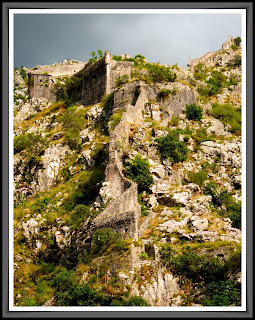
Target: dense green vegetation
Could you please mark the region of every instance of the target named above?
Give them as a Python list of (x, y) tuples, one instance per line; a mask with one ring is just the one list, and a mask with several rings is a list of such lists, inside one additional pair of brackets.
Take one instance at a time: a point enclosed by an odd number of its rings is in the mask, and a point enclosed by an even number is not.
[(214, 281), (209, 284), (207, 288), (207, 294), (203, 301), (203, 305), (206, 306), (231, 306), (229, 305), (239, 306), (241, 302), (241, 293), (240, 288), (236, 282), (235, 281), (227, 280), (221, 280), (223, 281), (216, 282)]
[(185, 161), (187, 159), (188, 149), (185, 143), (179, 140), (178, 134), (174, 131), (170, 131), (168, 135), (155, 139), (155, 140), (158, 144), (157, 146), (160, 153), (163, 159), (168, 158), (174, 163)]
[(228, 104), (224, 104), (214, 103), (212, 107), (212, 108), (211, 112), (213, 116), (221, 121), (225, 125), (229, 124), (231, 127), (229, 131), (233, 133), (237, 132), (237, 131), (241, 132), (241, 109), (239, 108), (234, 108), (232, 105)]
[(212, 181), (210, 181), (205, 185), (204, 190), (204, 194), (213, 196), (212, 197), (212, 201), (213, 205), (217, 208), (222, 207), (223, 204), (225, 207), (225, 209), (221, 209), (220, 213), (224, 216), (226, 216), (230, 218), (232, 222), (233, 227), (237, 228), (241, 228), (241, 204), (240, 202), (236, 202), (226, 189), (219, 189), (218, 185)]
[(188, 177), (190, 182), (193, 183), (194, 183), (200, 186), (200, 187), (204, 185), (204, 183), (208, 177), (208, 175), (207, 171), (203, 170), (201, 170), (196, 173), (189, 173)]
[(129, 76), (126, 74), (123, 75), (118, 77), (116, 81), (116, 87), (119, 88), (120, 88), (125, 84), (129, 82)]
[(211, 253), (202, 254), (193, 250), (191, 246), (185, 245), (182, 247), (181, 252), (176, 250), (177, 249), (167, 243), (162, 245), (160, 252), (162, 261), (175, 275), (179, 275), (181, 278), (185, 277), (191, 281), (191, 283), (198, 283), (203, 284), (204, 297), (201, 302), (205, 305), (209, 306), (227, 306), (233, 304), (240, 305), (241, 294), (239, 285), (235, 282), (229, 279), (229, 275), (233, 272), (239, 272), (241, 269), (241, 252), (239, 248), (229, 255), (225, 262), (218, 257), (214, 257)]
[(190, 105), (186, 105), (186, 108), (185, 113), (188, 119), (191, 120), (201, 120), (202, 118), (203, 112), (203, 108), (199, 106), (198, 106), (194, 103)]
[(91, 59), (90, 57), (89, 62), (93, 64), (94, 63), (103, 58), (104, 55), (102, 50), (99, 49), (97, 52), (97, 53), (94, 51), (91, 52)]
[(123, 109), (121, 110), (116, 110), (110, 117), (108, 123), (108, 131), (110, 132), (114, 130), (115, 128), (120, 122), (122, 118), (122, 115), (124, 111)]
[(66, 102), (67, 105), (72, 104), (80, 100), (81, 99), (81, 95), (83, 82), (83, 76), (82, 69), (81, 71), (70, 77), (64, 77), (57, 79), (57, 81), (54, 85), (53, 91), (57, 94), (59, 100), (62, 100)]
[(81, 147), (80, 131), (84, 128), (86, 116), (86, 113), (82, 110), (78, 111), (77, 112), (76, 107), (69, 106), (67, 110), (64, 114), (60, 120), (63, 124), (63, 125), (65, 132), (64, 141), (69, 145), (71, 149), (75, 149)]
[(144, 159), (139, 155), (138, 155), (133, 159), (135, 160), (128, 159), (125, 164), (126, 174), (128, 178), (136, 182), (138, 186), (138, 192), (147, 191), (149, 186), (153, 184), (154, 182), (149, 170), (149, 165), (148, 161)]

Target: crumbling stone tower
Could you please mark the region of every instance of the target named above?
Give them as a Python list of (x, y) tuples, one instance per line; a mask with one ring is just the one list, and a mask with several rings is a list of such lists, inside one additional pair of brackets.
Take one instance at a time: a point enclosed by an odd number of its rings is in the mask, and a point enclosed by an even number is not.
[(233, 36), (228, 35), (228, 40), (222, 44), (222, 49), (227, 50), (231, 48), (231, 46), (235, 44)]
[(82, 102), (84, 106), (96, 104), (101, 101), (103, 96), (112, 92), (113, 92), (116, 85), (116, 81), (118, 77), (127, 74), (130, 79), (131, 77), (131, 72), (133, 68), (133, 62), (127, 61), (117, 61), (113, 60), (110, 53), (106, 50), (104, 57), (98, 61), (94, 63), (89, 63), (85, 65), (84, 72), (83, 90), (82, 97)]

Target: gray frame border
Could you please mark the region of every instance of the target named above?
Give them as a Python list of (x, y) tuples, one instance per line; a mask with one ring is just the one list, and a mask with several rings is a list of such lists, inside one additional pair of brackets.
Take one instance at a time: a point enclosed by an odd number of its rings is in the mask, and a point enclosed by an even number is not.
[[(252, 228), (253, 218), (253, 179), (253, 120), (253, 71), (253, 2), (150, 2), (146, 3), (142, 2), (78, 2), (71, 3), (61, 2), (2, 2), (2, 91), (3, 95), (2, 104), (2, 197), (2, 295), (2, 318), (114, 318), (130, 318), (134, 317), (141, 318), (217, 318), (219, 317), (226, 318), (253, 318), (253, 232)], [(247, 88), (246, 96), (247, 100), (246, 129), (247, 140), (246, 161), (247, 186), (246, 193), (247, 217), (247, 225), (246, 229), (247, 233), (246, 247), (247, 255), (247, 287), (246, 291), (247, 307), (247, 311), (233, 311), (229, 312), (213, 311), (208, 312), (204, 311), (122, 311), (83, 311), (78, 312), (72, 311), (65, 312), (61, 311), (47, 311), (37, 312), (29, 311), (25, 312), (15, 311), (8, 311), (9, 283), (8, 285), (9, 251), (9, 241), (8, 237), (9, 223), (8, 219), (9, 205), (8, 201), (9, 197), (9, 144), (8, 140), (9, 132), (9, 118), (8, 89), (9, 69), (8, 65), (9, 57), (9, 43), (8, 9), (35, 9), (116, 9), (118, 8), (123, 9), (127, 8), (134, 9), (246, 9), (247, 15), (247, 74), (246, 78)]]

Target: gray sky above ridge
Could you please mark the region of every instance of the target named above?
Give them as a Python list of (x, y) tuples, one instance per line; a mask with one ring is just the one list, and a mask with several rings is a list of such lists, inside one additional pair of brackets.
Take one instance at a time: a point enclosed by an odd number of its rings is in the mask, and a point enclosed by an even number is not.
[(241, 35), (241, 14), (153, 14), (14, 14), (14, 66), (19, 67), (24, 66), (30, 68), (36, 65), (48, 65), (68, 59), (75, 59), (86, 62), (90, 58), (91, 52), (99, 49), (103, 51), (107, 50), (112, 54), (118, 55), (127, 53), (134, 57), (138, 54), (142, 54), (151, 62), (158, 62), (171, 65), (176, 63), (180, 66), (186, 67), (189, 58), (197, 58), (210, 51), (219, 50), (229, 35), (236, 37)]

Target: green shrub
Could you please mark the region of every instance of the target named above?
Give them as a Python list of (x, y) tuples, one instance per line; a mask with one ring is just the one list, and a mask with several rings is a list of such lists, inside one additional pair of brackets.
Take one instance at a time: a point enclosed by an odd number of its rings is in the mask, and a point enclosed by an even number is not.
[(212, 132), (209, 136), (206, 129), (207, 128), (198, 128), (192, 135), (192, 139), (198, 144), (205, 141), (215, 141), (215, 134), (213, 133)]
[(221, 121), (225, 125), (229, 124), (231, 127), (230, 131), (234, 133), (241, 130), (241, 110), (239, 109), (234, 108), (232, 105), (228, 104), (223, 104), (221, 105), (217, 103), (212, 104), (212, 108), (211, 112), (214, 117)]
[(201, 120), (202, 118), (203, 112), (203, 108), (199, 106), (198, 106), (194, 103), (190, 105), (186, 105), (186, 109), (185, 113), (188, 119), (191, 120)]
[(48, 145), (46, 138), (43, 138), (40, 134), (30, 133), (26, 133), (15, 137), (14, 140), (14, 154), (15, 154), (24, 150), (25, 150), (30, 153), (29, 154), (31, 159), (33, 158), (35, 159), (41, 155), (45, 150), (45, 149)]
[(192, 183), (194, 183), (200, 186), (201, 187), (203, 186), (205, 181), (208, 177), (208, 175), (207, 171), (203, 170), (200, 170), (199, 172), (192, 174), (193, 173), (189, 173), (189, 181)]
[(145, 252), (143, 252), (139, 254), (139, 257), (143, 260), (148, 260), (149, 258), (148, 254)]
[(231, 49), (235, 51), (239, 48), (238, 47), (236, 44), (232, 44), (234, 45), (231, 45)]
[(171, 120), (171, 124), (174, 126), (178, 126), (180, 119), (176, 116), (172, 116)]
[(70, 77), (66, 77), (58, 78), (52, 89), (52, 93), (53, 92), (58, 96), (58, 100), (62, 100), (67, 104), (75, 103), (81, 99), (81, 95), (83, 83), (83, 74), (81, 70), (74, 75)]
[(241, 40), (242, 39), (238, 36), (237, 38), (234, 38), (235, 45), (240, 46)]
[(109, 306), (113, 300), (113, 298), (111, 295), (107, 295), (102, 292), (99, 292), (90, 288), (89, 285), (85, 284), (75, 284), (77, 283), (73, 284), (69, 291), (60, 291), (56, 292), (57, 298), (57, 304), (60, 306)]
[(116, 80), (116, 87), (119, 88), (120, 88), (125, 84), (129, 82), (129, 76), (126, 74), (119, 76), (118, 77)]
[(196, 80), (205, 81), (207, 77), (207, 75), (203, 73), (199, 72), (194, 72), (194, 77)]
[(91, 59), (90, 57), (89, 62), (93, 64), (94, 63), (98, 61), (98, 60), (103, 58), (103, 54), (102, 50), (99, 49), (97, 52), (97, 53), (94, 51), (91, 52)]
[(207, 287), (206, 294), (206, 296), (202, 302), (204, 306), (228, 306), (233, 305), (237, 306), (240, 305), (241, 301), (241, 296), (240, 287), (236, 282), (229, 280), (221, 280), (223, 281), (216, 282), (214, 281), (210, 283)]
[(241, 203), (237, 203), (233, 202), (234, 203), (231, 203), (226, 206), (227, 208), (227, 214), (230, 219), (232, 222), (232, 226), (235, 228), (241, 228)]
[(160, 64), (148, 64), (150, 63), (146, 64), (146, 68), (148, 71), (148, 80), (152, 82), (173, 82), (175, 81), (177, 77), (176, 73), (173, 73), (169, 67), (158, 65)]
[(142, 297), (136, 296), (132, 296), (134, 297), (131, 297), (127, 300), (121, 299), (123, 300), (118, 300), (116, 299), (113, 303), (112, 301), (111, 306), (150, 306), (150, 304), (145, 301)]
[(160, 101), (160, 99), (164, 99), (165, 98), (171, 94), (171, 89), (163, 89), (159, 90), (159, 91), (157, 95), (157, 97)]
[(234, 68), (242, 66), (241, 65), (241, 60), (242, 60), (240, 55), (236, 55), (234, 58), (234, 59), (231, 64), (231, 66), (235, 67)]
[(207, 195), (211, 195), (212, 197), (212, 202), (215, 207), (219, 207), (223, 205), (224, 205), (226, 209), (224, 213), (224, 215), (230, 218), (232, 222), (232, 226), (235, 228), (240, 228), (241, 226), (241, 204), (240, 202), (236, 202), (233, 197), (229, 195), (229, 193), (226, 189), (220, 190), (219, 191), (218, 185), (211, 181), (205, 185), (204, 190), (204, 194)]
[(62, 268), (55, 271), (54, 277), (51, 281), (51, 286), (54, 288), (56, 288), (57, 292), (66, 291), (70, 290), (73, 286), (74, 284), (78, 282), (77, 276), (73, 270), (67, 270), (66, 268)]
[(104, 108), (104, 111), (107, 112), (111, 111), (114, 105), (114, 93), (109, 93), (111, 94), (105, 95), (102, 97), (102, 104)]
[(90, 215), (89, 207), (85, 205), (81, 204), (77, 205), (76, 205), (72, 212), (68, 220), (68, 225), (73, 229), (78, 229), (82, 227), (82, 225), (85, 221)]
[(63, 127), (65, 131), (64, 141), (69, 145), (71, 149), (75, 149), (79, 147), (81, 143), (80, 134), (80, 130), (83, 129), (85, 122), (85, 113), (81, 111), (76, 111), (76, 108), (72, 107), (69, 107), (66, 113), (62, 116), (60, 120), (63, 124)]
[(64, 139), (64, 140), (69, 146), (72, 150), (77, 149), (80, 145), (81, 144), (80, 131), (79, 129), (74, 127), (75, 128), (68, 128), (65, 134)]
[(164, 244), (163, 244), (160, 250), (160, 256), (163, 263), (166, 264), (170, 263), (174, 255), (175, 251), (170, 244), (166, 243)]
[(203, 281), (207, 283), (214, 281), (218, 281), (224, 279), (226, 275), (226, 269), (224, 263), (221, 262), (219, 258), (209, 257), (206, 255), (199, 255), (191, 250), (188, 246), (184, 252), (177, 255), (170, 256), (170, 261), (169, 266), (173, 273), (179, 275), (183, 275), (188, 278), (194, 282), (198, 282)]
[(90, 288), (88, 284), (78, 284), (74, 283), (68, 292), (66, 291), (56, 292), (57, 298), (57, 302), (59, 306), (150, 306), (142, 297), (133, 296), (126, 300), (121, 297), (114, 297), (113, 295), (107, 294), (102, 291)]
[(167, 135), (156, 139), (154, 140), (158, 143), (157, 147), (163, 159), (168, 158), (174, 163), (185, 161), (187, 159), (188, 149), (184, 142), (180, 141), (177, 133), (173, 131)]
[(20, 73), (21, 77), (22, 77), (26, 84), (27, 86), (28, 84), (28, 77), (26, 72), (24, 68), (22, 67), (24, 66), (21, 66)]
[(194, 71), (197, 72), (202, 72), (204, 67), (204, 64), (200, 62), (201, 63), (199, 63), (194, 67)]
[(120, 111), (117, 111), (112, 114), (109, 119), (108, 124), (109, 131), (113, 131), (120, 122), (122, 118), (122, 113), (123, 115), (124, 110)]
[[(100, 187), (100, 183), (104, 180), (105, 176), (105, 174), (104, 167), (95, 167), (90, 170), (87, 170), (85, 175), (81, 177), (79, 181), (78, 181), (68, 197), (66, 198), (64, 202), (64, 206), (65, 210), (70, 211), (78, 204), (90, 205), (94, 202), (99, 192)], [(88, 172), (91, 175), (87, 176)]]
[(120, 236), (119, 233), (116, 232), (109, 228), (104, 228), (106, 229), (97, 229), (92, 236), (93, 247), (92, 249), (93, 253), (101, 253), (106, 250), (109, 246), (113, 245)]
[(216, 70), (211, 73), (211, 77), (206, 81), (206, 86), (202, 86), (198, 87), (198, 91), (201, 95), (210, 97), (218, 94), (221, 93), (223, 87), (228, 87), (228, 81), (227, 77), (221, 72)]
[(127, 177), (137, 183), (138, 187), (138, 192), (147, 191), (149, 187), (150, 186), (155, 182), (150, 174), (149, 167), (149, 162), (141, 157), (142, 156), (138, 155), (133, 159), (135, 160), (128, 160), (125, 164), (126, 173)]

